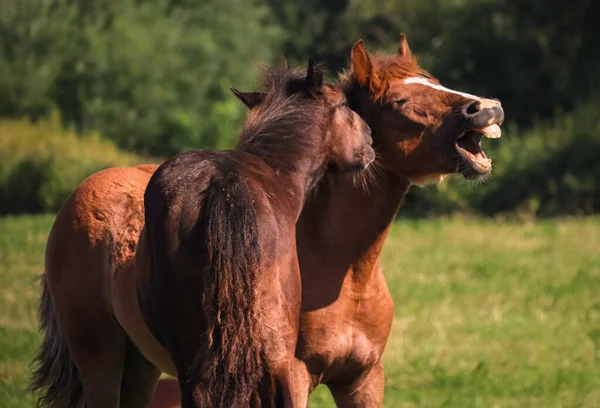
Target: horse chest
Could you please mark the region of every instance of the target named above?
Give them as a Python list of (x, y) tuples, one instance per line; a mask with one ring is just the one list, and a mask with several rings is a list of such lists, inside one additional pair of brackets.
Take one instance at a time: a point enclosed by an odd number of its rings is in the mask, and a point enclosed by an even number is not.
[[(302, 313), (298, 355), (305, 362), (310, 373), (317, 378), (315, 382), (328, 382), (342, 377), (355, 375), (374, 366), (380, 359), (389, 335), (391, 323), (393, 316), (393, 306), (390, 299), (384, 297), (360, 302), (339, 300), (326, 308)], [(374, 309), (379, 309), (379, 316), (374, 318)]]

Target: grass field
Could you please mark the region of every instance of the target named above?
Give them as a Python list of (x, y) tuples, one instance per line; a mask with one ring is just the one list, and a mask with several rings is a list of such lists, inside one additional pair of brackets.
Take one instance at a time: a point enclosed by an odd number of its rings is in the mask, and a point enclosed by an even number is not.
[[(400, 221), (393, 228), (387, 241), (382, 263), (397, 309), (392, 335), (385, 354), (386, 384), (385, 407), (600, 407), (600, 218), (540, 222), (535, 224), (504, 224), (489, 220), (455, 218), (433, 221)], [(33, 279), (42, 271), (45, 240), (52, 222), (52, 216), (0, 218), (0, 407), (29, 407), (33, 404), (23, 391), (28, 373), (28, 365), (40, 340), (36, 327), (37, 286)], [(319, 389), (311, 399), (313, 407), (331, 406), (331, 402), (324, 389)]]

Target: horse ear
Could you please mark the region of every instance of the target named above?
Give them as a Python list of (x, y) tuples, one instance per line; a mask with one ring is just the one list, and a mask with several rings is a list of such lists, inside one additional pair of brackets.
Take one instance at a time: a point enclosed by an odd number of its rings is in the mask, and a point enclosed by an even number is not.
[(288, 64), (286, 58), (284, 56), (280, 56), (279, 59), (279, 66), (282, 68), (286, 69), (288, 68)]
[(242, 92), (234, 88), (229, 88), (232, 92), (247, 108), (252, 109), (254, 108), (263, 102), (265, 98), (266, 93), (256, 92)]
[(410, 49), (407, 41), (405, 33), (401, 33), (400, 38), (400, 44), (397, 53), (400, 56), (407, 57), (412, 56), (412, 53)]
[(310, 92), (313, 92), (321, 90), (323, 83), (323, 73), (321, 69), (315, 62), (312, 58), (309, 58), (307, 72), (306, 80), (305, 80), (307, 88)]
[(361, 85), (365, 86), (369, 86), (371, 81), (373, 80), (373, 67), (369, 56), (364, 47), (363, 40), (359, 40), (353, 47), (351, 52), (351, 56), (352, 68), (356, 78)]

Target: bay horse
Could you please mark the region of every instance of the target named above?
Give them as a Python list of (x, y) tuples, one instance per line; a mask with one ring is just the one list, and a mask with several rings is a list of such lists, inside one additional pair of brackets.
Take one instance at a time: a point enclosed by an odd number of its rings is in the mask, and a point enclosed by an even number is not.
[(232, 407), (267, 406), (296, 407), (302, 404), (294, 391), (294, 365), (301, 296), (300, 273), (296, 249), (296, 223), (309, 192), (331, 166), (341, 172), (363, 170), (375, 159), (369, 127), (347, 105), (341, 87), (323, 84), (322, 71), (310, 59), (301, 91), (288, 96), (289, 83), (298, 82), (299, 72), (282, 67), (267, 71), (265, 82), (267, 90), (263, 101), (251, 111), (236, 149), (225, 151), (196, 150), (172, 156), (155, 171), (145, 191), (145, 225), (140, 238), (135, 269), (137, 293), (142, 315), (152, 334), (167, 351), (176, 368), (184, 407)]
[[(409, 48), (406, 38), (402, 35), (397, 54), (368, 54), (360, 40), (352, 49), (350, 69), (339, 77), (351, 106), (370, 124), (378, 157), (364, 181), (364, 187), (345, 177), (328, 175), (316, 186), (301, 215), (297, 227), (297, 244), (303, 284), (300, 336), (296, 354), (305, 360), (305, 375), (300, 385), (307, 394), (321, 382), (328, 386), (339, 406), (381, 406), (383, 397), (383, 367), (381, 358), (392, 324), (393, 306), (379, 262), (383, 242), (403, 198), (411, 186), (442, 179), (445, 174), (458, 173), (469, 179), (482, 179), (491, 171), (491, 165), (480, 148), (481, 137), (499, 137), (503, 114), (500, 102), (462, 93), (443, 87), (435, 78), (419, 67)], [(103, 344), (93, 340), (114, 336), (123, 346), (109, 360), (119, 362), (126, 353), (130, 360), (145, 361), (124, 334), (114, 316), (137, 315), (119, 313), (106, 291), (112, 276), (122, 277), (112, 286), (127, 300), (136, 297), (129, 278), (133, 275), (132, 262), (143, 219), (141, 198), (145, 183), (123, 183), (117, 173), (133, 169), (111, 169), (92, 175), (75, 192), (58, 214), (47, 247), (46, 274), (63, 274), (73, 280), (72, 289), (52, 298), (42, 277), (41, 322), (45, 335), (32, 388), (42, 390), (48, 401), (62, 401), (81, 394), (81, 383), (70, 358), (65, 333), (57, 321), (71, 319), (69, 310), (98, 309), (95, 321), (87, 326), (90, 339), (82, 337), (68, 347), (82, 349)], [(261, 101), (255, 93), (244, 102), (250, 107)], [(126, 385), (140, 377), (124, 375)], [(124, 309), (135, 311), (137, 304), (132, 302)], [(81, 292), (92, 293), (97, 296), (72, 296)], [(54, 306), (57, 302), (63, 303), (61, 314)], [(170, 362), (164, 361), (161, 366), (167, 373)], [(98, 286), (106, 293), (97, 297)]]
[(297, 355), (305, 365), (304, 392), (310, 392), (320, 383), (326, 384), (339, 407), (379, 407), (383, 404), (384, 382), (382, 355), (390, 333), (394, 314), (394, 306), (379, 261), (384, 241), (402, 200), (411, 185), (438, 181), (448, 174), (459, 173), (471, 180), (486, 178), (493, 166), (481, 147), (482, 137), (499, 138), (504, 115), (500, 102), (448, 89), (419, 66), (408, 45), (406, 37), (402, 35), (397, 54), (368, 54), (361, 40), (351, 50), (351, 69), (341, 74), (339, 81), (351, 106), (371, 126), (374, 147), (380, 160), (361, 187), (345, 177), (331, 174), (316, 187), (314, 196), (306, 205), (297, 224), (297, 239), (302, 281), (302, 305)]

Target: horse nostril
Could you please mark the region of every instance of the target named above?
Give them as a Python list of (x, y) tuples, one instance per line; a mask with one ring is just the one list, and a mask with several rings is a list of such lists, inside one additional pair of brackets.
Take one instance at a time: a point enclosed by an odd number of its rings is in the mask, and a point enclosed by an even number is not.
[(500, 105), (494, 107), (495, 114), (496, 116), (496, 120), (498, 125), (502, 125), (504, 121), (504, 111)]
[(480, 111), (481, 109), (481, 102), (479, 101), (474, 101), (469, 105), (468, 105), (465, 111), (466, 114), (469, 115), (473, 115)]

